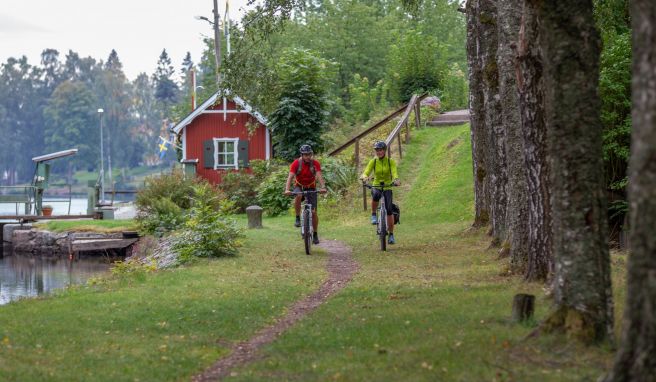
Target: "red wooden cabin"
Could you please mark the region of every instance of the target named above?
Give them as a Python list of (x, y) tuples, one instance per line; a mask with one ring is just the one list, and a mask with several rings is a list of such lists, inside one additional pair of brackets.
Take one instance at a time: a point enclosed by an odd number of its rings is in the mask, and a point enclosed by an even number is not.
[(220, 99), (218, 91), (171, 129), (178, 135), (181, 135), (182, 149), (182, 160), (185, 164), (196, 160), (196, 174), (208, 180), (214, 184), (220, 183), (223, 174), (227, 171), (235, 171), (241, 169), (246, 169), (250, 171), (249, 161), (256, 159), (269, 160), (272, 154), (272, 145), (266, 119), (238, 96)]

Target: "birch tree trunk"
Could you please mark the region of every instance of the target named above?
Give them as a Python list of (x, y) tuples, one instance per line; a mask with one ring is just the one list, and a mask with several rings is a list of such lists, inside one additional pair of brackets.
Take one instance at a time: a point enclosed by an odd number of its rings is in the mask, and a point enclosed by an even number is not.
[(479, 14), (478, 23), (480, 43), (480, 55), (482, 70), (484, 106), (485, 110), (485, 129), (487, 141), (487, 168), (486, 185), (491, 214), (493, 245), (499, 245), (506, 237), (507, 178), (506, 174), (505, 135), (502, 120), (502, 111), (499, 90), (499, 74), (497, 60), (498, 37), (497, 28), (497, 0), (479, 0)]
[(528, 225), (528, 210), (526, 172), (525, 163), (523, 155), (523, 141), (520, 120), (519, 99), (516, 78), (516, 49), (520, 25), (522, 0), (498, 0), (498, 45), (497, 60), (499, 68), (499, 87), (502, 110), (502, 123), (505, 128), (505, 142), (507, 169), (507, 224), (508, 228), (507, 241), (503, 247), (509, 249), (511, 269), (515, 272), (522, 272), (526, 267), (528, 255)]
[(632, 90), (633, 106), (632, 117), (633, 123), (628, 187), (630, 228), (630, 252), (628, 264), (628, 282), (627, 301), (624, 313), (622, 338), (613, 369), (605, 381), (656, 381), (656, 123), (656, 17), (656, 3), (652, 0), (632, 0), (631, 11), (633, 34), (633, 67)]
[(478, 24), (479, 14), (479, 0), (468, 0), (466, 4), (467, 32), (467, 55), (469, 67), (469, 103), (474, 183), (475, 213), (474, 227), (486, 226), (489, 222), (489, 201), (486, 190), (487, 177), (486, 158), (486, 133), (482, 73), (480, 54), (480, 40)]
[(553, 269), (553, 263), (551, 247), (551, 222), (549, 182), (549, 167), (546, 156), (547, 148), (546, 129), (543, 103), (544, 99), (542, 74), (543, 68), (541, 53), (539, 47), (539, 25), (537, 15), (537, 6), (535, 0), (524, 0), (522, 8), (522, 15), (518, 46), (518, 66), (517, 81), (519, 92), (519, 100), (524, 153), (528, 191), (528, 262), (525, 277), (528, 281), (546, 280)]
[(607, 206), (603, 187), (602, 128), (599, 114), (600, 100), (598, 93), (600, 39), (594, 21), (592, 0), (569, 1), (555, 0), (542, 0), (539, 5), (540, 43), (544, 59), (544, 100), (548, 142), (547, 146), (550, 169), (553, 245), (555, 263), (554, 294), (557, 310), (545, 323), (544, 329), (563, 329), (569, 335), (585, 342), (612, 341), (613, 319), (609, 253), (607, 243)]

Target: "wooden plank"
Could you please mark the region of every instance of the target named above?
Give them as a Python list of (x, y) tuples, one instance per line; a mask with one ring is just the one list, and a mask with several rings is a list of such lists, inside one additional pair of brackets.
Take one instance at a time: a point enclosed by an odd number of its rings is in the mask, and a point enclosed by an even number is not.
[(0, 215), (0, 220), (19, 220), (26, 221), (49, 220), (62, 220), (85, 219), (93, 219), (97, 218), (97, 214), (92, 214), (88, 215), (56, 215), (50, 216), (28, 215)]
[(96, 238), (91, 239), (77, 239), (72, 241), (71, 248), (72, 252), (81, 251), (94, 251), (108, 249), (121, 249), (129, 246), (133, 244), (138, 240), (137, 238), (127, 239)]

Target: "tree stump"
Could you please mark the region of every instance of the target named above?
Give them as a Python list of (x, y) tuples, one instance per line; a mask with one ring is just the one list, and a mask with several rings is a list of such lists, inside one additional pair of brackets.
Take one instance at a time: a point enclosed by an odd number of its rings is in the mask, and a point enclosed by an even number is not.
[(526, 294), (516, 294), (513, 299), (512, 314), (512, 320), (516, 322), (523, 322), (529, 319), (533, 316), (534, 308), (535, 296)]
[(248, 229), (257, 228), (262, 228), (262, 215), (263, 209), (258, 206), (250, 206), (246, 208), (246, 212), (248, 219)]

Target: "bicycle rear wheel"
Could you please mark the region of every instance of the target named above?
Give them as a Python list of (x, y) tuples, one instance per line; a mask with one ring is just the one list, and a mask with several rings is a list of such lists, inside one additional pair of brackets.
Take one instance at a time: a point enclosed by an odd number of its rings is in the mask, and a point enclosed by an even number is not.
[(308, 210), (303, 211), (303, 220), (304, 238), (303, 236), (304, 242), (306, 255), (310, 255), (311, 253), (312, 235), (310, 228), (311, 220), (309, 215), (310, 215)]
[(379, 222), (380, 226), (379, 233), (380, 246), (382, 251), (386, 251), (386, 247), (387, 243), (386, 239), (387, 233), (387, 227), (386, 210), (383, 206), (379, 211), (380, 211)]

